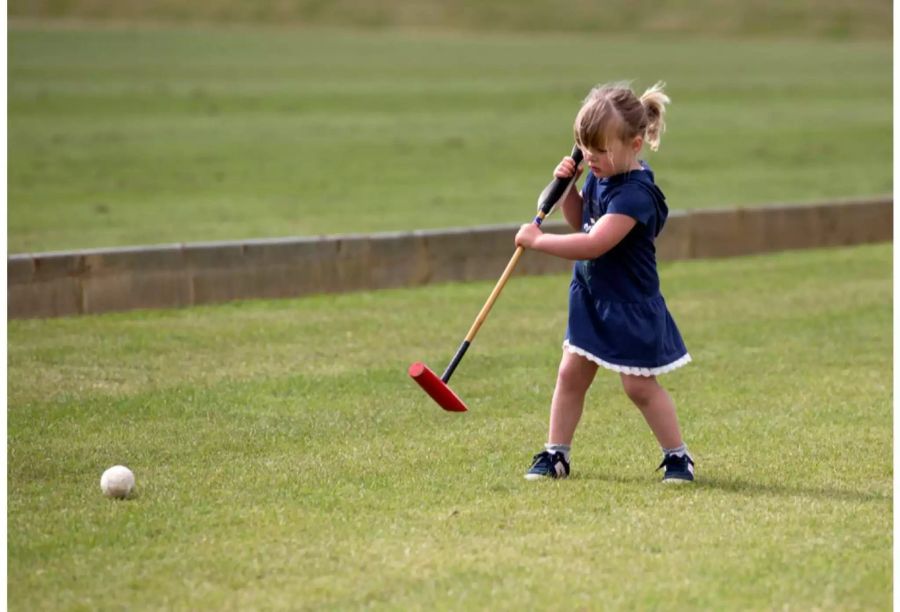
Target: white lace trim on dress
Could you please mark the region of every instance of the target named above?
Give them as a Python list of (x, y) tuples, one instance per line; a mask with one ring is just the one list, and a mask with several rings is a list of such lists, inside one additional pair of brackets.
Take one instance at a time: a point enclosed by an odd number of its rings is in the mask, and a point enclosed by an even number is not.
[(620, 373), (648, 377), (669, 372), (683, 366), (692, 361), (691, 356), (687, 353), (678, 359), (668, 364), (659, 367), (649, 368), (619, 365), (605, 361), (590, 353), (582, 349), (571, 344), (566, 340), (563, 344), (563, 349), (572, 353), (577, 354), (607, 369)]

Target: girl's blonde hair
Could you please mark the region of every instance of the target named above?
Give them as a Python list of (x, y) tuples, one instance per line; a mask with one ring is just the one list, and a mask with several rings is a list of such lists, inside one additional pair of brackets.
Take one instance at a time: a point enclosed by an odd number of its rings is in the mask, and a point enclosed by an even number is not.
[(606, 149), (608, 139), (613, 136), (625, 142), (641, 135), (653, 151), (658, 150), (661, 135), (665, 130), (665, 117), (666, 105), (670, 103), (670, 99), (663, 91), (665, 84), (659, 81), (638, 98), (628, 83), (617, 83), (600, 85), (591, 89), (575, 119), (574, 126), (575, 140), (579, 146), (595, 150)]

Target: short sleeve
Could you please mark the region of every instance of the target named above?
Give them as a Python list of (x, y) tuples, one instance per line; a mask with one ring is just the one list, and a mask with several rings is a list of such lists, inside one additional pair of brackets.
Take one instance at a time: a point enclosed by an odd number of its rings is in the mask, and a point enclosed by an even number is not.
[(656, 204), (651, 194), (646, 190), (637, 185), (622, 185), (610, 198), (606, 213), (622, 214), (633, 218), (646, 227), (655, 227), (654, 221), (657, 211)]

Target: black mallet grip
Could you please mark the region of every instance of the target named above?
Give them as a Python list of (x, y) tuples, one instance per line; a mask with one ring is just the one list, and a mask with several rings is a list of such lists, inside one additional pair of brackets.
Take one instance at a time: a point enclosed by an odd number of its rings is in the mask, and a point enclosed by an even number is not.
[[(555, 178), (545, 191), (546, 195), (540, 203), (540, 211), (544, 213), (544, 216), (548, 215), (553, 208), (563, 196), (570, 185), (575, 179), (577, 175), (577, 171), (572, 177), (564, 178)], [(583, 155), (581, 149), (576, 145), (572, 148), (571, 157), (575, 160), (576, 169), (583, 159)]]

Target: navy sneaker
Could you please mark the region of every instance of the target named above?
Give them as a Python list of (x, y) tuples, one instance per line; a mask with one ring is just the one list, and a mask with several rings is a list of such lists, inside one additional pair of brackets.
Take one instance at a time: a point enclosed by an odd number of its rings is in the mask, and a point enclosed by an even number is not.
[(551, 453), (550, 451), (545, 450), (533, 456), (533, 463), (525, 475), (526, 480), (536, 480), (544, 478), (566, 478), (570, 472), (570, 465), (566, 460), (562, 452)]
[(666, 467), (662, 483), (679, 483), (692, 482), (694, 479), (694, 462), (688, 454), (681, 455), (667, 454), (657, 469), (657, 470)]

